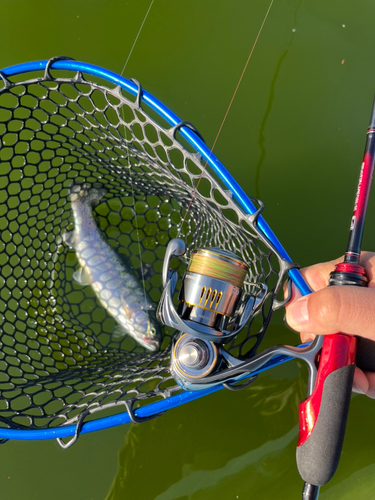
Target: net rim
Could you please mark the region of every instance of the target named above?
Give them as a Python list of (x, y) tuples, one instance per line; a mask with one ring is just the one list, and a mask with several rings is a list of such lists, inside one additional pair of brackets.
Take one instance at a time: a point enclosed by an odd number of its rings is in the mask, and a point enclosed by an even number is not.
[[(219, 385), (199, 391), (186, 391), (136, 409), (133, 414), (141, 419), (150, 417), (212, 394), (224, 389), (224, 385)], [(25, 440), (29, 441), (66, 438), (74, 436), (77, 431), (77, 424), (75, 424), (45, 429), (14, 429), (0, 428), (0, 439), (10, 440)], [(127, 411), (112, 416), (99, 418), (83, 423), (79, 435), (106, 429), (133, 422)], [(252, 372), (251, 377), (255, 376), (263, 372), (290, 361), (295, 358), (283, 355), (278, 355), (261, 368)], [(245, 375), (237, 380), (240, 381), (248, 378), (251, 375)], [(309, 344), (303, 344), (296, 346), (300, 348), (306, 347)]]

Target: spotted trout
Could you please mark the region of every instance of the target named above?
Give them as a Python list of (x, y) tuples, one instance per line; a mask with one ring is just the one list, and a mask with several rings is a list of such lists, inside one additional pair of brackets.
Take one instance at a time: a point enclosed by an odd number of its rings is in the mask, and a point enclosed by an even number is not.
[(81, 185), (73, 185), (70, 191), (70, 198), (75, 227), (73, 231), (63, 234), (63, 241), (75, 250), (81, 268), (73, 274), (73, 278), (82, 286), (91, 285), (101, 304), (116, 321), (117, 325), (112, 334), (112, 340), (120, 341), (124, 335), (128, 334), (148, 350), (155, 351), (159, 349), (162, 339), (162, 329), (156, 318), (154, 306), (131, 268), (123, 263), (112, 248), (104, 239), (96, 224), (91, 208), (98, 203), (107, 191), (103, 188), (96, 188), (86, 184)]

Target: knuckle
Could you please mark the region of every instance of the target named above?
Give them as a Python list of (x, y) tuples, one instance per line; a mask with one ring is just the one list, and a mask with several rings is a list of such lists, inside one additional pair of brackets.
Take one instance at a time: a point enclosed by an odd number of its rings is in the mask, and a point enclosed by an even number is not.
[(314, 306), (316, 316), (320, 324), (326, 328), (338, 324), (342, 315), (343, 310), (342, 305), (341, 295), (337, 287), (332, 287), (324, 290), (322, 294), (319, 295), (319, 300)]
[(329, 278), (329, 274), (334, 268), (333, 262), (327, 262), (313, 265), (309, 267), (302, 269), (302, 273), (305, 278), (309, 284), (313, 291), (318, 291), (322, 289), (327, 287)]

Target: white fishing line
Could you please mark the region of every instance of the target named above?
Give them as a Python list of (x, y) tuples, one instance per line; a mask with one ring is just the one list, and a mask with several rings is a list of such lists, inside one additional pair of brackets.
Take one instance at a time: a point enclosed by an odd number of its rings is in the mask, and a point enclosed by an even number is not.
[[(136, 211), (134, 216), (138, 247), (140, 263), (141, 278), (142, 280), (144, 296), (144, 302), (146, 305), (146, 295), (145, 280), (142, 259), (142, 253), (140, 241), (139, 230)], [(134, 41), (127, 58), (120, 74), (122, 76), (125, 70), (129, 60), (137, 42), (146, 20), (153, 4), (155, 0), (151, 0), (149, 7), (144, 17), (140, 27)], [(136, 201), (133, 184), (133, 181), (131, 173), (131, 166), (129, 158), (129, 149), (128, 151), (128, 159), (130, 179), (132, 194), (134, 201), (134, 208), (135, 210)], [(122, 106), (122, 116), (124, 124), (123, 126), (124, 130), (124, 134), (125, 140), (127, 137), (127, 131), (125, 125), (124, 109)]]
[(207, 167), (208, 162), (214, 149), (221, 132), (230, 110), (240, 85), (254, 51), (258, 41), (271, 9), (274, 2), (274, 0), (271, 0), (270, 4), (264, 17), (259, 30), (252, 47), (246, 62), (231, 99), (214, 141), (208, 158), (205, 163), (204, 167), (193, 192), (192, 196), (186, 211), (183, 219), (181, 223), (177, 237), (179, 237), (183, 224), (185, 221), (199, 186), (201, 180)]
[(122, 70), (120, 74), (122, 76), (124, 72), (132, 53), (139, 37), (144, 25), (152, 6), (154, 2), (154, 0), (152, 0), (148, 9), (142, 22), (140, 27), (133, 44), (131, 48), (129, 53)]

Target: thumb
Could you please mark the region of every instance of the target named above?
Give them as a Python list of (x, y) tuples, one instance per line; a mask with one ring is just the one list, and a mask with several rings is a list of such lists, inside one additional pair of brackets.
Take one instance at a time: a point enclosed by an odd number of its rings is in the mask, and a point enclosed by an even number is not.
[(353, 335), (359, 335), (375, 341), (375, 288), (363, 288), (351, 286), (342, 286), (344, 287), (333, 286), (318, 291), (309, 295), (302, 297), (288, 306), (286, 313), (286, 320), (291, 327), (301, 333), (320, 334), (332, 334), (340, 332)]

